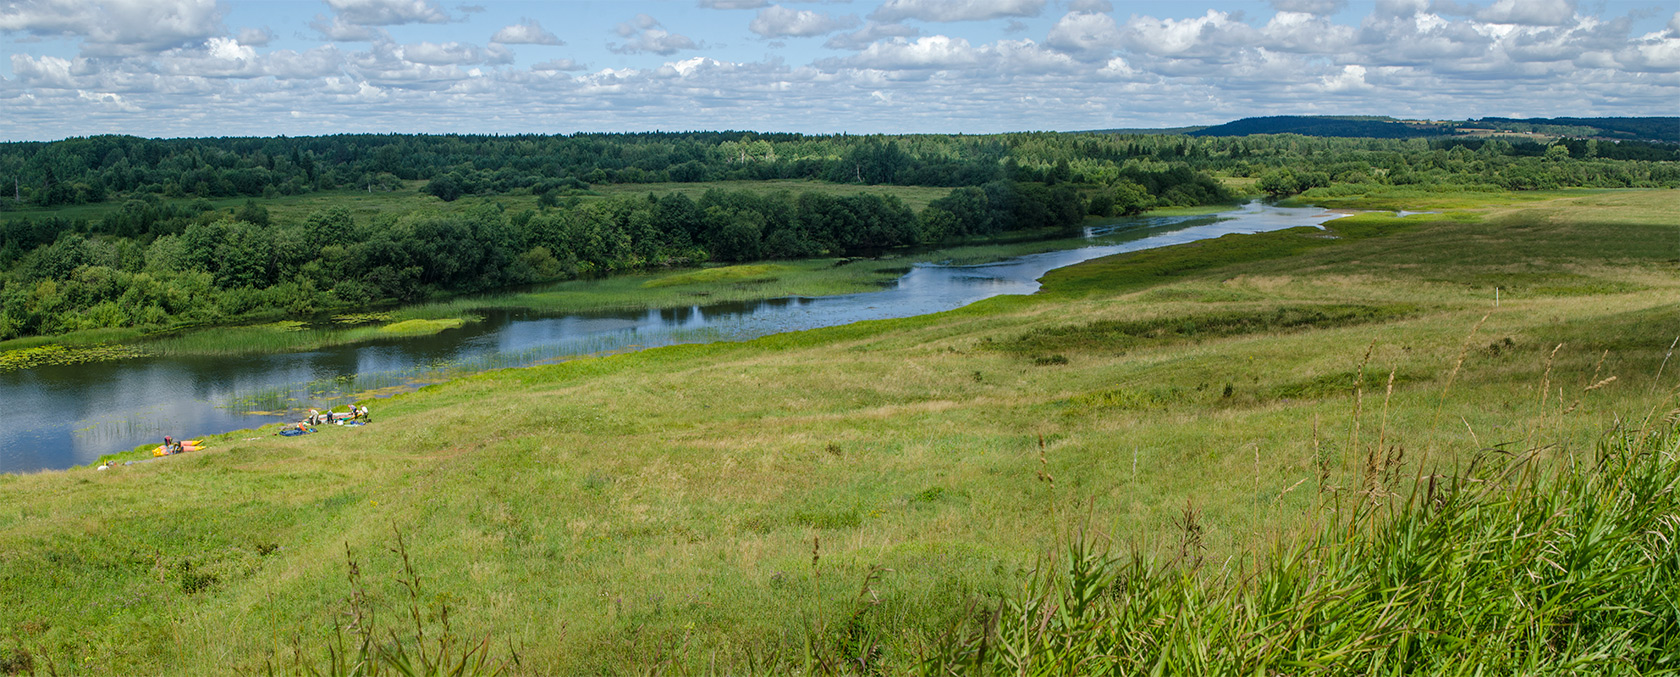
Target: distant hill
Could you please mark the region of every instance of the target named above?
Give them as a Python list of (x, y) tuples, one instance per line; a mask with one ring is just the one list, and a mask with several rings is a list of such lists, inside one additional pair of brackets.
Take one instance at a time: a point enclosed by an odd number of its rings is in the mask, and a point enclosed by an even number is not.
[[(1567, 136), (1596, 136), (1614, 139), (1629, 139), (1680, 143), (1680, 117), (1662, 117), (1534, 118), (1518, 119), (1494, 117), (1488, 117), (1465, 124), (1480, 124), (1513, 131), (1529, 131)], [(1589, 133), (1578, 133), (1589, 129)]]
[(1074, 133), (1103, 134), (1130, 135), (1188, 135), (1206, 129), (1206, 126), (1187, 126), (1183, 127), (1161, 128), (1121, 128), (1079, 131)]
[(1242, 119), (1188, 133), (1193, 136), (1244, 136), (1258, 134), (1296, 134), (1310, 136), (1379, 138), (1409, 138), (1425, 136), (1437, 136), (1448, 132), (1439, 127), (1411, 125), (1390, 118), (1349, 116), (1267, 116)]
[[(1680, 143), (1680, 117), (1614, 117), (1512, 118), (1490, 117), (1460, 121), (1406, 122), (1384, 116), (1269, 116), (1246, 118), (1210, 127), (1154, 130), (1154, 133), (1179, 133), (1195, 136), (1244, 136), (1258, 134), (1292, 134), (1327, 137), (1404, 138), (1454, 136), (1520, 135), (1546, 142), (1546, 137), (1593, 138)], [(1124, 133), (1149, 133), (1142, 130), (1124, 130)]]

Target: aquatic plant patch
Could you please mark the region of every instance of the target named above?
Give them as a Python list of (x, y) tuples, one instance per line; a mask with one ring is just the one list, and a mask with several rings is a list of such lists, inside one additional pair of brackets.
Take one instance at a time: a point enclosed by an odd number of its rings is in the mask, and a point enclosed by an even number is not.
[(101, 344), (82, 346), (67, 346), (56, 344), (50, 344), (0, 353), (0, 372), (27, 369), (43, 366), (68, 365), (81, 364), (146, 356), (145, 352), (133, 346), (123, 345)]
[(642, 284), (642, 288), (655, 288), (686, 285), (729, 283), (739, 284), (752, 283), (765, 283), (777, 280), (776, 274), (785, 267), (772, 264), (750, 264), (705, 269), (649, 280)]
[(460, 318), (450, 318), (433, 320), (421, 319), (408, 320), (394, 323), (380, 327), (378, 331), (381, 335), (394, 336), (416, 336), (434, 334), (449, 329), (459, 328), (465, 325), (465, 320)]
[(391, 322), (395, 319), (393, 313), (387, 312), (379, 312), (375, 313), (354, 313), (334, 315), (332, 319), (335, 325), (356, 326), (370, 324)]

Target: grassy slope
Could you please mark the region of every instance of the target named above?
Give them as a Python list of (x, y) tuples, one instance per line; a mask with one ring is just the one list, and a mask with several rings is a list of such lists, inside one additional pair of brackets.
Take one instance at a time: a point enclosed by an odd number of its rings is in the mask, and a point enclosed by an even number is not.
[[(61, 666), (96, 672), (259, 670), (268, 655), (288, 656), (293, 634), (313, 653), (345, 597), (345, 545), (353, 549), (377, 602), (396, 603), (392, 527), (404, 532), (433, 604), (450, 602), (455, 628), (519, 646), (523, 670), (555, 674), (798, 659), (808, 636), (823, 644), (860, 627), (894, 638), (883, 658), (901, 668), (973, 600), (1009, 594), (1070, 515), (1086, 510), (1103, 530), (1146, 550), (1174, 548), (1172, 521), (1188, 504), (1201, 512), (1211, 560), (1240, 554), (1311, 523), (1316, 439), (1334, 485), (1357, 483), (1362, 459), (1350, 449), (1354, 374), (1370, 349), (1359, 436), (1403, 446), (1407, 473), (1422, 458), (1445, 463), (1479, 446), (1519, 442), (1539, 425), (1579, 449), (1615, 419), (1668, 402), (1676, 365), (1652, 382), (1677, 333), (1679, 218), (1666, 191), (1590, 194), (1478, 212), (1478, 219), (1368, 217), (1339, 225), (1338, 240), (1296, 230), (1119, 257), (1053, 273), (1037, 297), (1002, 297), (938, 316), (871, 322), (731, 344), (680, 347), (487, 374), (373, 403), (375, 425), (291, 439), (240, 432), (212, 439), (212, 451), (135, 466), (0, 478), (0, 628), (0, 646), (43, 648)], [(1276, 311), (1329, 304), (1344, 308), (1313, 327), (1278, 328)], [(855, 604), (871, 564), (884, 566), (872, 607)], [(1488, 311), (1450, 391), (1442, 392), (1470, 328)], [(1397, 385), (1386, 403), (1381, 391), (1391, 369)], [(1584, 393), (1596, 375), (1619, 380)], [(1491, 308), (1493, 286), (1505, 288), (1501, 308)]]

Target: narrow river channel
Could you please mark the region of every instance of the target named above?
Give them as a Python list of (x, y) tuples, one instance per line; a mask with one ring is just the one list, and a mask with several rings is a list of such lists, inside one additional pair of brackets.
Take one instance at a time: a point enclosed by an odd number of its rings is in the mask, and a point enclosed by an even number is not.
[[(1315, 208), (1282, 208), (1255, 203), (1213, 216), (1140, 218), (1088, 233), (1091, 245), (973, 266), (917, 265), (890, 287), (871, 293), (662, 309), (558, 315), (521, 311), (480, 311), (483, 321), (430, 336), (396, 339), (295, 353), (234, 357), (158, 357), (14, 371), (0, 376), (0, 472), (29, 472), (88, 464), (102, 455), (161, 440), (164, 434), (193, 437), (297, 419), (297, 411), (407, 390), (486, 369), (526, 366), (580, 356), (685, 343), (745, 340), (775, 333), (947, 311), (996, 295), (1034, 293), (1045, 272), (1103, 256), (1241, 233), (1319, 225), (1339, 215)], [(369, 405), (377, 421), (378, 403)]]

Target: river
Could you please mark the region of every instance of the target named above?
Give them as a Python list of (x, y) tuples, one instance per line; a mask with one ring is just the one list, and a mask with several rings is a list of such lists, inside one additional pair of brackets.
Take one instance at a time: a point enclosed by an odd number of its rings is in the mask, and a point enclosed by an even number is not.
[[(151, 357), (90, 364), (40, 367), (0, 374), (0, 470), (12, 473), (69, 468), (170, 435), (197, 437), (295, 419), (299, 410), (399, 392), (488, 369), (525, 366), (588, 355), (685, 343), (750, 339), (770, 334), (945, 311), (996, 295), (1034, 293), (1045, 272), (1100, 257), (1239, 233), (1254, 233), (1321, 224), (1338, 215), (1315, 208), (1282, 208), (1252, 203), (1235, 210), (1201, 217), (1146, 217), (1087, 232), (1089, 246), (1024, 256), (995, 263), (964, 266), (918, 264), (887, 289), (868, 293), (648, 310), (549, 315), (526, 311), (481, 311), (483, 321), (430, 336), (394, 339), (294, 353), (233, 357)], [(377, 421), (378, 403), (369, 405)]]

